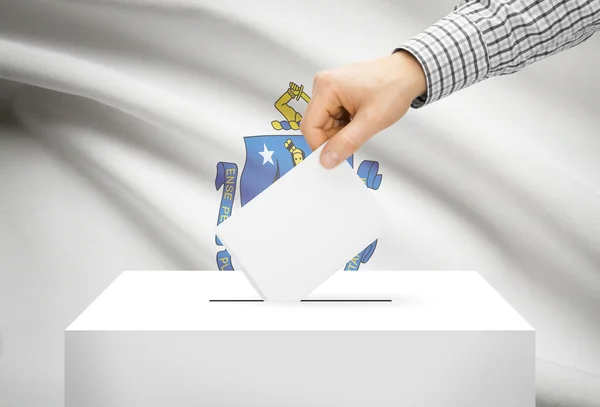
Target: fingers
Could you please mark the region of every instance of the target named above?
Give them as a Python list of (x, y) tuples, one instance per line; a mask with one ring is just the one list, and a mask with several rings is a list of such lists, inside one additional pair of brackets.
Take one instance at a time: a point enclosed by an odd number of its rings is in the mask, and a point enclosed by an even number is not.
[(320, 72), (315, 77), (313, 88), (313, 94), (301, 123), (301, 131), (313, 151), (329, 140), (320, 157), (322, 165), (328, 168), (333, 168), (353, 154), (370, 138), (376, 133), (376, 116), (369, 113), (369, 109), (364, 108), (352, 118), (353, 109), (349, 110), (341, 103), (334, 80), (335, 75), (330, 72)]
[(302, 133), (313, 151), (319, 147), (329, 139), (327, 132), (328, 126), (328, 122), (332, 116), (332, 112), (337, 112), (341, 105), (334, 89), (330, 86), (331, 82), (331, 76), (328, 72), (321, 71), (316, 74), (313, 83), (313, 93), (302, 120), (300, 124), (300, 128)]
[(359, 111), (355, 117), (344, 127), (332, 137), (322, 152), (321, 157), (321, 162), (324, 167), (329, 168), (334, 168), (353, 154), (369, 139), (376, 134), (375, 120), (371, 119), (369, 114), (364, 112)]
[(315, 150), (328, 140), (325, 127), (330, 117), (327, 108), (328, 101), (326, 95), (314, 93), (308, 105), (303, 118), (300, 124), (300, 128), (302, 133), (313, 152)]

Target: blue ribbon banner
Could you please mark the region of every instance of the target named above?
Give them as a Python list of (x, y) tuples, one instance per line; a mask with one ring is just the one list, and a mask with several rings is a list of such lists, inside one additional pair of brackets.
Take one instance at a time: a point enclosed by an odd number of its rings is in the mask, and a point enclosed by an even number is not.
[(356, 256), (351, 260), (347, 263), (344, 270), (355, 271), (359, 269), (361, 263), (367, 263), (370, 258), (374, 252), (377, 245), (377, 240), (376, 240), (368, 246)]
[(364, 160), (360, 165), (357, 172), (359, 177), (363, 180), (367, 187), (372, 189), (377, 190), (380, 186), (382, 179), (382, 175), (378, 173), (379, 167), (379, 163), (376, 161), (370, 161)]
[[(215, 183), (216, 189), (217, 191), (223, 187), (222, 194), (217, 222), (217, 226), (230, 216), (231, 216), (235, 197), (238, 173), (238, 168), (236, 163), (220, 162), (217, 165), (217, 173)], [(222, 247), (222, 243), (219, 238), (215, 235), (216, 244)]]
[(219, 252), (218, 252), (216, 256), (216, 259), (219, 270), (234, 270), (231, 260), (231, 257), (227, 250), (223, 250)]
[[(382, 175), (378, 174), (379, 166), (378, 162), (365, 160), (360, 165), (357, 172), (358, 175), (368, 188), (376, 190), (380, 187), (382, 179)], [(377, 240), (376, 240), (368, 246), (346, 264), (345, 269), (353, 271), (358, 270), (361, 264), (368, 262), (374, 252), (377, 245)]]

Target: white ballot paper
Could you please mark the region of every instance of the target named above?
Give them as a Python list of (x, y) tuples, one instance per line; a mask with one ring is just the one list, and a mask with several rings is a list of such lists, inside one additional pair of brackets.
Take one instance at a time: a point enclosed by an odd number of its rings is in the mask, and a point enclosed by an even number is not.
[(324, 144), (295, 167), (241, 208), (235, 210), (232, 215), (217, 227), (216, 233), (237, 264), (264, 300), (269, 301), (300, 301), (371, 243), (380, 237), (386, 223), (386, 216), (372, 193), (346, 161), (332, 169), (325, 169), (318, 160)]

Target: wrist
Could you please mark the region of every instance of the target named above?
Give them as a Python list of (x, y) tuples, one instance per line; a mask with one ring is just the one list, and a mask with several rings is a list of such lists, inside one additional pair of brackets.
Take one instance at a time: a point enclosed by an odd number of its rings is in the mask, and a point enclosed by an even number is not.
[(393, 59), (395, 66), (396, 64), (395, 70), (398, 75), (396, 79), (403, 84), (404, 90), (403, 90), (412, 100), (427, 92), (427, 82), (424, 70), (420, 62), (409, 52), (405, 50), (399, 50), (388, 57)]

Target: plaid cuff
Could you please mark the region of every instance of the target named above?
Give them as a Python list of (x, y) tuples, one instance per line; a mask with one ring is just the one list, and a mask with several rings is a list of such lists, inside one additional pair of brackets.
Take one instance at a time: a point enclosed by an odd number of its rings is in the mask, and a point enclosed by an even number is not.
[(425, 73), (427, 86), (425, 93), (414, 100), (411, 106), (415, 108), (419, 108), (449, 95), (484, 79), (489, 72), (489, 63), (487, 49), (480, 30), (470, 19), (460, 13), (460, 9), (453, 12), (437, 23), (395, 49), (393, 53), (404, 50), (412, 54), (421, 64)]

